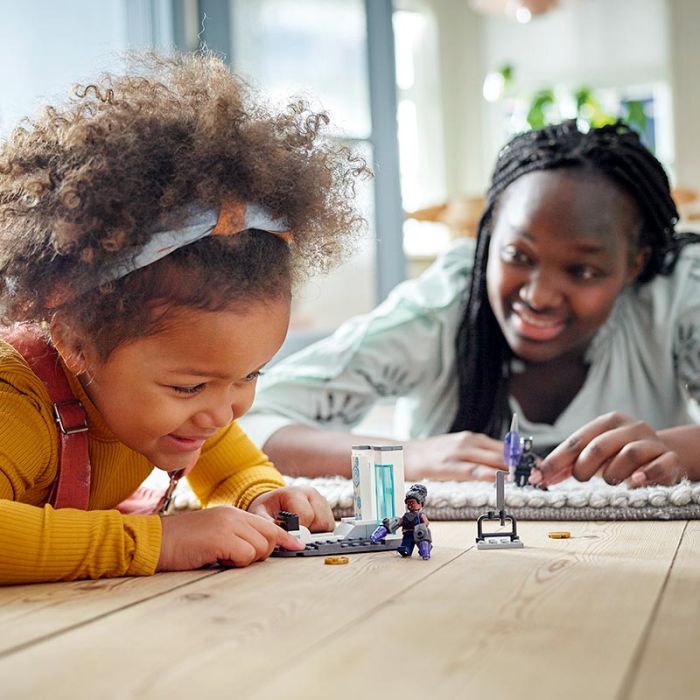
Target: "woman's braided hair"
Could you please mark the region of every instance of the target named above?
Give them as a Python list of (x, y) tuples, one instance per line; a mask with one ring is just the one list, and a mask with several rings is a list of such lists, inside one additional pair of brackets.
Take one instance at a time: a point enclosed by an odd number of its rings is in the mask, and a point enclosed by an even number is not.
[(478, 231), (473, 271), (465, 312), (456, 340), (459, 405), (450, 432), (468, 430), (502, 438), (503, 427), (508, 418), (508, 395), (511, 352), (497, 322), (487, 296), (486, 273), (494, 213), (502, 193), (517, 179), (530, 172), (559, 169), (584, 169), (593, 175), (604, 175), (632, 197), (642, 217), (639, 245), (649, 249), (649, 259), (638, 277), (638, 283), (648, 282), (658, 274), (667, 274), (672, 271), (681, 248), (690, 239), (674, 231), (679, 215), (671, 195), (668, 178), (661, 164), (641, 142), (636, 132), (622, 122), (582, 132), (573, 120), (517, 135), (503, 148), (498, 157)]

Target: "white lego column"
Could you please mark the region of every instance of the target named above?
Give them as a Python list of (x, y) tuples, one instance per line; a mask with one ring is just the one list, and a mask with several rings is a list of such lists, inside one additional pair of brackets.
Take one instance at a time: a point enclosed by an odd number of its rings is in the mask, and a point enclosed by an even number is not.
[(371, 514), (373, 510), (372, 506), (373, 492), (372, 484), (373, 462), (373, 451), (371, 446), (367, 445), (352, 446), (351, 460), (352, 464), (352, 476), (354, 499), (354, 520), (372, 520)]
[[(327, 540), (339, 540), (357, 538), (368, 538), (384, 518), (400, 517), (405, 511), (405, 499), (403, 451), (402, 446), (381, 446), (359, 445), (352, 447), (351, 462), (353, 487), (354, 517), (343, 518), (333, 533), (323, 533), (317, 536)], [(401, 538), (400, 534), (388, 535), (386, 539)]]

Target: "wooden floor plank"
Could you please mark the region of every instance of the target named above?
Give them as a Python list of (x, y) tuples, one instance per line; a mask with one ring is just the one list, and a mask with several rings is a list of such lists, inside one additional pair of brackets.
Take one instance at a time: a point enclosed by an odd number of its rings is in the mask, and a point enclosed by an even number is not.
[(570, 540), (551, 540), (537, 523), (523, 524), (522, 535), (528, 547), (518, 551), (469, 551), (418, 584), (405, 590), (371, 616), (348, 626), (335, 639), (324, 638), (303, 660), (263, 680), (253, 698), (309, 698), (320, 688), (328, 688), (333, 698), (399, 697), (417, 692), (439, 698), (559, 699), (616, 698), (670, 566), (684, 523), (625, 523), (568, 524), (567, 528), (580, 536)]
[(690, 521), (685, 531), (647, 639), (642, 648), (637, 667), (633, 670), (630, 693), (625, 693), (625, 700), (655, 700), (659, 698), (669, 698), (675, 700), (694, 700), (700, 697), (700, 671), (698, 667), (698, 653), (700, 649), (700, 521)]
[(0, 657), (35, 640), (43, 638), (114, 612), (128, 606), (189, 584), (213, 574), (212, 570), (176, 573), (142, 578), (124, 578), (64, 583), (51, 583), (0, 587), (0, 629), (4, 631), (0, 636)]
[[(403, 590), (418, 583), (472, 546), (475, 530), (473, 523), (446, 528), (439, 522), (434, 529), (439, 546), (430, 561), (403, 560), (394, 553), (377, 553), (353, 556), (346, 566), (325, 566), (322, 558), (276, 559), (241, 570), (230, 570), (192, 584), (183, 590), (162, 595), (0, 659), (3, 699), (50, 696), (56, 698), (109, 698), (180, 697), (202, 694), (206, 697), (246, 697), (281, 660), (290, 662), (326, 635), (330, 635), (368, 615)], [(68, 662), (79, 658), (80, 678), (76, 683), (74, 666)]]

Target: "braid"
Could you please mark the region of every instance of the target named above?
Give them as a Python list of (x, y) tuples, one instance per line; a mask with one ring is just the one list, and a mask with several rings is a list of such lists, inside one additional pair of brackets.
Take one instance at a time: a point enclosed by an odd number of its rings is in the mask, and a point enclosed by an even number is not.
[(487, 298), (486, 273), (494, 209), (502, 193), (517, 179), (530, 172), (566, 168), (584, 168), (607, 176), (634, 199), (643, 219), (639, 244), (650, 249), (649, 259), (638, 277), (640, 283), (648, 282), (657, 275), (671, 273), (682, 247), (690, 239), (675, 232), (678, 213), (670, 192), (669, 181), (661, 164), (642, 144), (637, 134), (622, 122), (581, 133), (573, 120), (517, 135), (503, 148), (498, 157), (478, 231), (473, 271), (466, 308), (456, 339), (459, 404), (450, 432), (465, 430), (501, 437), (504, 424), (508, 419), (509, 376), (512, 353), (501, 331)]

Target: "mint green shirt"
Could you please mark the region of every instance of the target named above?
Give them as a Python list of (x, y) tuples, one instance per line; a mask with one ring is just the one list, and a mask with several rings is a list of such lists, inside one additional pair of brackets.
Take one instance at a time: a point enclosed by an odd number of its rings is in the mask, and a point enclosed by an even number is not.
[[(238, 422), (261, 448), (272, 433), (286, 425), (296, 423), (347, 431), (353, 429), (379, 399), (396, 399), (395, 435), (399, 440), (448, 432), (456, 412), (458, 399), (456, 372), (455, 338), (464, 311), (473, 262), (474, 241), (467, 240), (454, 246), (420, 277), (398, 285), (384, 303), (368, 314), (349, 319), (331, 336), (282, 361), (262, 376), (253, 409)], [(540, 450), (552, 448), (594, 417), (616, 410), (644, 421), (657, 430), (693, 422), (690, 398), (700, 399), (700, 245), (687, 245), (672, 274), (637, 288), (629, 288), (619, 296), (608, 320), (599, 330), (588, 351), (590, 369), (581, 390), (553, 425), (529, 422), (511, 396), (511, 407), (519, 415), (521, 432), (532, 435)]]

